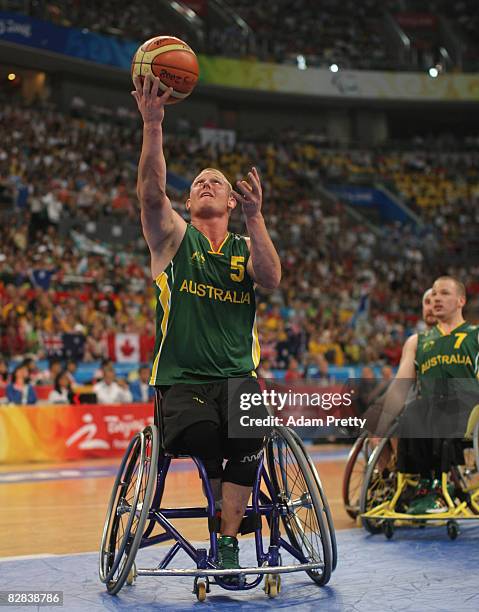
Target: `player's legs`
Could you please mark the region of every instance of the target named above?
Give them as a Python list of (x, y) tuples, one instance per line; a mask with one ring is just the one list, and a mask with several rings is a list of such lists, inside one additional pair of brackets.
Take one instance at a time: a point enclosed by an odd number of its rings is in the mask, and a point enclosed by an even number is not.
[(223, 499), (221, 529), (221, 535), (236, 536), (250, 496), (256, 475), (259, 458), (262, 452), (263, 439), (233, 439), (224, 440), (225, 447), (224, 455), (228, 457), (223, 473), (222, 495)]

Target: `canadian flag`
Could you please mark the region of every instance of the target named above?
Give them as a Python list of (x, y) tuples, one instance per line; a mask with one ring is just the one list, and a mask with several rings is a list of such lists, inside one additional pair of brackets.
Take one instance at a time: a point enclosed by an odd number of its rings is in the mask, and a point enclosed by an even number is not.
[(114, 359), (116, 362), (131, 363), (138, 363), (140, 360), (140, 341), (139, 334), (133, 333), (116, 333), (114, 336)]

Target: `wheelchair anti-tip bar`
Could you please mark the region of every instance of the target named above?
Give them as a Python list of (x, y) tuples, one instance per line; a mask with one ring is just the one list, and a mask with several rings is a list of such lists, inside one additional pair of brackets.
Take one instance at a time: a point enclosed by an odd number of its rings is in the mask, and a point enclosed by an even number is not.
[(174, 576), (227, 576), (244, 575), (275, 574), (290, 573), (300, 571), (307, 571), (317, 569), (324, 569), (324, 563), (306, 563), (297, 565), (283, 566), (269, 566), (232, 569), (203, 569), (199, 568), (183, 569), (143, 569), (139, 568), (135, 571), (137, 576), (163, 576), (167, 575)]

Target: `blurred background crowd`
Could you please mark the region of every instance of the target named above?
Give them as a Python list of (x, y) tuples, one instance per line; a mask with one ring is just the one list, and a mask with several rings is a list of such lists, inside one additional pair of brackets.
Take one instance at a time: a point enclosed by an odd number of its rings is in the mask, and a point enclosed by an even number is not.
[[(468, 293), (468, 319), (476, 322), (479, 310), (478, 239), (479, 205), (479, 138), (472, 130), (463, 137), (451, 130), (426, 136), (395, 126), (394, 137), (370, 147), (330, 138), (324, 128), (301, 130), (290, 126), (279, 131), (238, 130), (233, 139), (205, 141), (192, 121), (180, 117), (165, 135), (169, 194), (176, 210), (184, 216), (188, 185), (202, 167), (219, 167), (234, 184), (255, 164), (263, 180), (265, 220), (282, 260), (283, 278), (279, 290), (258, 295), (258, 323), (262, 353), (260, 375), (295, 380), (305, 378), (333, 381), (333, 368), (348, 367), (396, 368), (406, 336), (424, 325), (420, 318), (420, 298), (437, 274), (450, 273), (465, 281)], [(154, 349), (154, 292), (149, 269), (149, 258), (139, 223), (136, 177), (142, 135), (136, 111), (119, 107), (117, 114), (73, 96), (68, 110), (45, 97), (26, 102), (6, 95), (0, 102), (0, 219), (3, 228), (0, 252), (0, 399), (18, 398), (24, 403), (38, 400), (29, 384), (49, 387), (41, 393), (75, 401), (75, 385), (104, 383), (107, 389), (96, 387), (96, 399), (117, 397), (126, 402), (139, 397), (130, 386), (143, 378)], [(176, 22), (166, 3), (20, 0), (4, 0), (0, 8), (21, 12), (62, 25), (137, 41), (163, 31), (176, 34), (204, 53), (285, 63), (360, 69), (421, 69), (433, 65), (452, 71), (477, 67), (478, 11), (473, 0), (451, 3), (444, 0), (369, 0), (359, 3), (322, 0), (320, 13), (312, 0), (281, 1), (185, 2), (195, 8), (194, 16)], [(382, 217), (378, 207), (352, 207), (339, 188), (380, 187), (396, 205), (409, 210), (407, 223)], [(405, 34), (411, 53), (398, 55), (393, 35)], [(114, 363), (135, 363), (128, 376), (116, 378)], [(232, 218), (232, 231), (245, 232), (240, 210)], [(78, 364), (93, 364), (87, 379), (76, 372)]]
[[(165, 141), (169, 172), (189, 182), (202, 167), (220, 167), (232, 182), (244, 176), (252, 164), (259, 168), (264, 186), (264, 215), (283, 264), (283, 281), (277, 291), (259, 296), (259, 326), (262, 351), (261, 373), (266, 376), (285, 375), (287, 379), (328, 376), (328, 367), (360, 364), (397, 366), (405, 337), (419, 326), (420, 300), (435, 274), (447, 271), (467, 280), (471, 312), (477, 309), (479, 294), (478, 269), (468, 264), (468, 255), (479, 219), (479, 154), (466, 144), (442, 154), (417, 143), (393, 143), (378, 150), (341, 150), (315, 134), (283, 134), (271, 142), (239, 141), (233, 146), (202, 145), (196, 136), (171, 132)], [(147, 250), (141, 234), (135, 184), (141, 133), (135, 121), (108, 121), (62, 114), (54, 108), (23, 108), (6, 104), (0, 109), (0, 128), (5, 136), (0, 144), (0, 196), (3, 232), (0, 254), (0, 348), (5, 360), (61, 358), (81, 362), (115, 359), (114, 334), (137, 334), (141, 361), (149, 361), (154, 344), (154, 294)], [(340, 199), (326, 198), (321, 185), (347, 180), (387, 183), (419, 216), (420, 224), (373, 224), (366, 217), (356, 218)], [(132, 239), (113, 246), (94, 237), (95, 228), (105, 220), (117, 227), (133, 226)], [(183, 215), (186, 193), (173, 189), (170, 194), (176, 209)], [(239, 210), (232, 221), (234, 231), (244, 230)]]
[[(473, 70), (477, 68), (479, 56), (479, 17), (475, 0), (368, 0), (362, 2), (327, 0), (296, 0), (293, 7), (289, 1), (250, 0), (184, 0), (183, 5), (194, 10), (189, 19), (175, 19), (175, 12), (169, 9), (167, 2), (144, 3), (110, 0), (100, 3), (89, 0), (66, 0), (62, 2), (35, 0), (28, 2), (19, 0), (16, 4), (31, 15), (44, 18), (67, 27), (87, 28), (92, 31), (134, 40), (144, 40), (162, 31), (173, 33), (204, 53), (233, 57), (248, 57), (253, 60), (327, 67), (335, 63), (342, 68), (411, 70), (443, 64), (449, 68), (459, 64), (462, 70)], [(399, 30), (410, 40), (405, 53), (398, 52)], [(461, 51), (456, 53), (450, 51), (451, 47), (461, 47)]]

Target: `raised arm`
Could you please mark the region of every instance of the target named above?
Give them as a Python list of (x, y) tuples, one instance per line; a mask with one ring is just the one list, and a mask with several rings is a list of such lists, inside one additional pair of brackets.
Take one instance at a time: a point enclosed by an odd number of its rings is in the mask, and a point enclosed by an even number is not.
[(267, 289), (274, 289), (278, 287), (281, 279), (281, 266), (279, 257), (268, 233), (261, 210), (262, 206), (262, 189), (258, 173), (255, 167), (248, 174), (249, 181), (238, 181), (237, 185), (241, 193), (232, 191), (236, 201), (241, 204), (249, 237), (248, 245), (250, 250), (250, 256), (247, 267), (248, 273), (258, 285)]
[(138, 170), (137, 193), (141, 208), (141, 221), (144, 235), (151, 254), (151, 267), (152, 277), (156, 278), (166, 267), (176, 252), (186, 231), (186, 223), (173, 209), (166, 193), (166, 165), (163, 149), (163, 142), (162, 123), (164, 118), (165, 106), (171, 92), (170, 88), (162, 95), (158, 97), (158, 91), (160, 80), (148, 74), (144, 79), (143, 85), (138, 77), (134, 78), (135, 89), (132, 94), (136, 101), (143, 120), (143, 142)]

